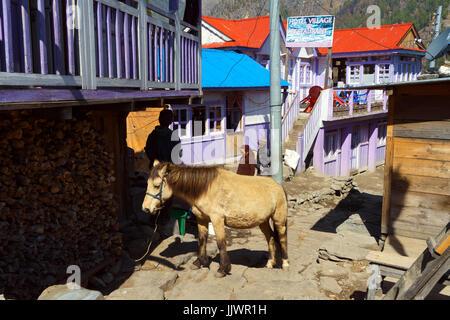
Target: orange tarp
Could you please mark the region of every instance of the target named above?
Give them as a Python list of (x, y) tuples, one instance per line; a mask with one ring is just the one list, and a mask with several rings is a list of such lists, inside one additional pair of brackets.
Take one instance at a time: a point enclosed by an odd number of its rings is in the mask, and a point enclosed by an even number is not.
[(127, 118), (127, 145), (134, 150), (135, 154), (143, 151), (146, 143), (147, 138), (154, 128), (159, 124), (158, 119), (160, 111), (164, 108), (147, 108), (146, 111), (130, 112)]

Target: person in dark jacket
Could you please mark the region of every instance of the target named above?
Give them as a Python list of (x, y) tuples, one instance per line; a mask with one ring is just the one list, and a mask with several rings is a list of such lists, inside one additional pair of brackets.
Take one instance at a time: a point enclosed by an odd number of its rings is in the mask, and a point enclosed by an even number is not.
[[(149, 169), (153, 169), (154, 160), (157, 160), (161, 162), (180, 163), (180, 159), (182, 154), (180, 139), (176, 132), (172, 131), (169, 127), (173, 121), (173, 112), (168, 109), (160, 111), (159, 120), (160, 125), (155, 128), (149, 135), (146, 142), (145, 151), (150, 163), (149, 164)], [(175, 207), (189, 210), (189, 205), (185, 203), (180, 199), (176, 197), (173, 197), (167, 201), (161, 211), (159, 221), (160, 226), (159, 231), (163, 236), (171, 236), (176, 229), (176, 220), (170, 217), (170, 210)]]
[(255, 172), (256, 159), (255, 158), (253, 153), (250, 149), (249, 145), (243, 145), (240, 150), (243, 155), (242, 156), (239, 163), (238, 168), (236, 173), (241, 175), (245, 175), (254, 176)]
[(161, 162), (179, 163), (181, 156), (181, 148), (180, 139), (177, 134), (169, 128), (173, 121), (173, 112), (168, 109), (160, 111), (159, 120), (160, 125), (155, 128), (149, 135), (146, 142), (145, 151), (150, 162), (148, 166), (151, 171), (155, 159)]
[(267, 146), (267, 140), (265, 139), (260, 139), (258, 142), (257, 163), (256, 167), (257, 169), (258, 175), (265, 176), (271, 176), (271, 171), (270, 166), (271, 162), (270, 155), (270, 151)]

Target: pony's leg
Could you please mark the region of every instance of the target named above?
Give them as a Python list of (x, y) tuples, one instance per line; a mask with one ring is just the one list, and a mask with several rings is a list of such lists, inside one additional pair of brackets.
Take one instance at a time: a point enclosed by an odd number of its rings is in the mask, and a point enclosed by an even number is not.
[(231, 264), (227, 253), (226, 246), (226, 241), (224, 223), (224, 219), (220, 217), (211, 217), (211, 221), (213, 225), (217, 243), (220, 255), (220, 265), (218, 270), (215, 276), (218, 277), (223, 277), (229, 273), (231, 269)]
[(192, 269), (199, 269), (203, 266), (208, 266), (209, 264), (209, 260), (206, 253), (206, 249), (208, 237), (208, 222), (210, 222), (206, 219), (201, 219), (197, 218), (198, 230), (198, 240), (199, 248), (198, 255), (197, 259), (193, 262)]
[(265, 237), (268, 244), (268, 248), (270, 256), (269, 260), (267, 262), (266, 267), (269, 268), (273, 268), (273, 265), (274, 267), (276, 263), (275, 256), (275, 240), (274, 233), (271, 227), (270, 228), (269, 220), (268, 220), (259, 225), (259, 226)]
[(272, 216), (274, 227), (278, 235), (279, 242), (281, 250), (282, 266), (283, 270), (289, 268), (288, 256), (287, 249), (287, 206), (284, 204), (277, 208), (273, 216)]

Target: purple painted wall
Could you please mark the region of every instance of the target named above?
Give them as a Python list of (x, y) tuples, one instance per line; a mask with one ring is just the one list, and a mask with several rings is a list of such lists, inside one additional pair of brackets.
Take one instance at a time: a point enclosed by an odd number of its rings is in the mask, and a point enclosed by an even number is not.
[[(352, 169), (374, 171), (377, 165), (384, 163), (385, 150), (385, 146), (379, 145), (380, 141), (378, 136), (379, 124), (386, 122), (386, 114), (385, 116), (373, 119), (359, 120), (357, 119), (340, 124), (331, 123), (325, 123), (325, 127), (321, 128), (315, 142), (314, 147), (313, 165), (321, 173), (334, 176), (339, 175), (344, 176), (349, 175)], [(325, 158), (325, 150), (326, 136), (331, 132), (339, 132), (340, 138), (335, 156)]]

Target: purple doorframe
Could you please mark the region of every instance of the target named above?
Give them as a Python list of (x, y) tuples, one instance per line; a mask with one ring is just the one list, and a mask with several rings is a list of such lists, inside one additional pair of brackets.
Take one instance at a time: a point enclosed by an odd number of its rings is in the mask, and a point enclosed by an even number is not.
[(377, 149), (378, 133), (378, 123), (376, 122), (371, 122), (369, 128), (369, 151), (368, 166), (368, 170), (371, 171), (375, 171), (376, 167), (376, 153)]
[(315, 169), (322, 173), (323, 173), (324, 165), (323, 158), (324, 160), (324, 132), (325, 132), (324, 128), (320, 128), (315, 141), (313, 153), (314, 153), (313, 160), (313, 165)]
[(341, 170), (340, 174), (343, 176), (346, 176), (350, 174), (351, 162), (351, 148), (352, 132), (353, 126), (351, 125), (346, 125), (342, 130), (342, 135), (341, 142), (342, 140), (341, 155)]

